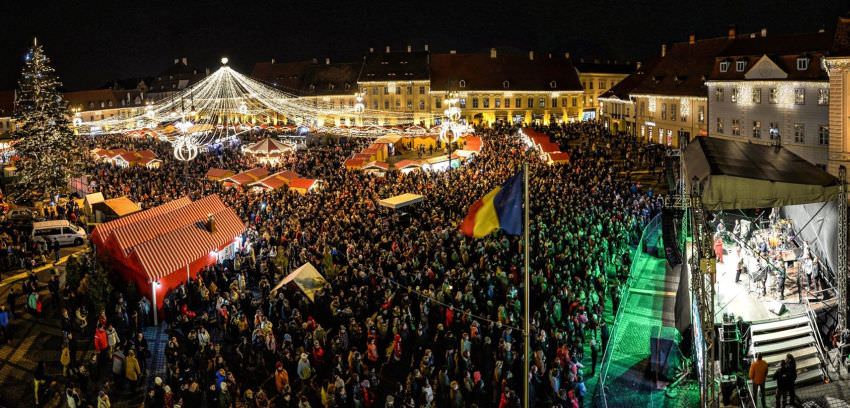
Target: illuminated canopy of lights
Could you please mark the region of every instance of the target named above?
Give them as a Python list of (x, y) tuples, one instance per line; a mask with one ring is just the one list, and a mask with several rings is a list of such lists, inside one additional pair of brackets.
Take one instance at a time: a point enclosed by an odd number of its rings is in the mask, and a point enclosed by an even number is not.
[(240, 133), (257, 126), (291, 122), (297, 123), (301, 127), (318, 127), (323, 123), (375, 123), (412, 124), (423, 119), (433, 119), (434, 115), (419, 113), (415, 120), (413, 113), (384, 111), (367, 109), (360, 96), (354, 106), (342, 106), (314, 97), (302, 97), (287, 93), (250, 78), (235, 71), (227, 65), (222, 65), (216, 72), (173, 96), (148, 106), (140, 114), (126, 118), (112, 118), (89, 122), (76, 123), (79, 134), (116, 133), (125, 133), (133, 131), (153, 132), (161, 138), (175, 144), (175, 156), (192, 157), (199, 146), (227, 141)]

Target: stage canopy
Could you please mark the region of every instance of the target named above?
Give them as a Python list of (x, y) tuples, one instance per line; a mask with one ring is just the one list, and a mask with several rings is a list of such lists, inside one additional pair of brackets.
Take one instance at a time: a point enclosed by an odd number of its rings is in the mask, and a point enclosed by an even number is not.
[(381, 200), (380, 199), (379, 204), (385, 207), (396, 209), (402, 208), (411, 205), (424, 201), (424, 196), (416, 194), (408, 193), (399, 195)]
[(829, 201), (839, 193), (839, 182), (835, 177), (784, 148), (706, 137), (696, 137), (684, 151), (685, 177), (690, 190), (694, 176), (702, 187), (702, 201), (705, 208), (711, 210), (766, 208)]

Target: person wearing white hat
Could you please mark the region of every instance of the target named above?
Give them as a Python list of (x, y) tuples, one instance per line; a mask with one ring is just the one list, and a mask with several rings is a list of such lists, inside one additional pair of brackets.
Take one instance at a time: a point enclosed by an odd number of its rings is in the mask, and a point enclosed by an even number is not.
[(299, 377), (302, 381), (306, 381), (311, 377), (312, 373), (312, 368), (310, 363), (308, 359), (308, 355), (306, 353), (302, 353), (298, 362), (297, 369), (297, 373)]

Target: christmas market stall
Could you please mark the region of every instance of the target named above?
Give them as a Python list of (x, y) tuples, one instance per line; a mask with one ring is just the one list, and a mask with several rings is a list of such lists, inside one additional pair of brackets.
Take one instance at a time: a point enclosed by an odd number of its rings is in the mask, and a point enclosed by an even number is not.
[(244, 224), (234, 211), (225, 205), (218, 195), (211, 195), (193, 202), (184, 197), (150, 209), (98, 225), (92, 234), (91, 239), (101, 257), (111, 263), (124, 279), (135, 284), (142, 295), (152, 299), (156, 309), (161, 309), (163, 299), (167, 293), (188, 280), (195, 277), (202, 268), (233, 256), (241, 243), (239, 237), (245, 230)]

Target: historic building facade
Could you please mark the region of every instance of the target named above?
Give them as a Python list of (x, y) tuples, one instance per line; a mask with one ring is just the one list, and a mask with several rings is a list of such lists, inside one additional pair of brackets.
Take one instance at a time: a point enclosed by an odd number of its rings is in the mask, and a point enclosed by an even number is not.
[(833, 34), (822, 30), (816, 33), (768, 36), (766, 29), (760, 32), (734, 39), (715, 59), (714, 67), (708, 81), (709, 127), (711, 136), (734, 140), (745, 140), (752, 143), (782, 145), (808, 161), (825, 167), (828, 159), (829, 131), (828, 115), (830, 99), (828, 77), (821, 60), (832, 44)]
[(830, 129), (827, 170), (837, 176), (840, 165), (850, 169), (850, 16), (845, 16), (838, 19), (838, 23), (835, 32), (834, 40), (829, 57), (825, 58), (825, 64), (829, 77), (829, 90), (830, 94), (829, 111), (829, 123)]

